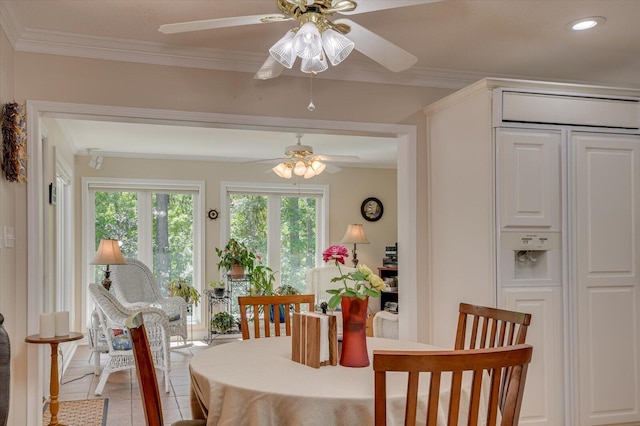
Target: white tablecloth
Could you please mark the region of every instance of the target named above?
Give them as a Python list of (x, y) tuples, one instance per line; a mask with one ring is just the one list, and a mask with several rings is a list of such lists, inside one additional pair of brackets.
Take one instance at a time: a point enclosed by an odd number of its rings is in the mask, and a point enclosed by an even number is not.
[[(300, 364), (291, 360), (291, 337), (272, 337), (222, 344), (200, 352), (194, 356), (190, 364), (193, 395), (204, 409), (208, 425), (230, 425), (235, 426), (288, 425), (335, 426), (374, 425), (374, 375), (372, 367), (356, 368), (337, 366), (324, 366), (317, 369)], [(388, 425), (404, 424), (404, 409), (407, 377), (406, 373), (387, 373)], [(390, 339), (368, 338), (369, 360), (373, 361), (373, 349), (410, 350), (442, 350), (434, 346)], [(425, 424), (424, 408), (419, 411), (418, 421)], [(421, 387), (428, 388), (428, 376), (421, 379)], [(441, 392), (441, 399), (446, 399), (448, 404), (447, 392)]]

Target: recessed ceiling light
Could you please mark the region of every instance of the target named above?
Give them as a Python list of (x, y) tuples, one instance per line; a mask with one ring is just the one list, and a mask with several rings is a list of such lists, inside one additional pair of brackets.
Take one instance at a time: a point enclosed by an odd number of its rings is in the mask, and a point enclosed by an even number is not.
[(578, 20), (572, 22), (567, 25), (574, 31), (581, 31), (593, 28), (598, 25), (602, 24), (606, 22), (606, 18), (602, 17), (588, 17), (586, 18), (582, 18)]

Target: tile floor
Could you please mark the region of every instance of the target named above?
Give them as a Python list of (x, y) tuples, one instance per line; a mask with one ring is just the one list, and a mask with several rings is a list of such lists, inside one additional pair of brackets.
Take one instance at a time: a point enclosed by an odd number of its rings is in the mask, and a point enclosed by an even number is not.
[[(110, 374), (106, 385), (101, 396), (93, 395), (100, 376), (94, 376), (94, 362), (90, 357), (91, 353), (86, 345), (81, 345), (77, 349), (70, 363), (61, 380), (60, 393), (60, 401), (98, 398), (109, 398), (107, 421), (107, 426), (144, 426), (145, 422), (140, 393), (135, 370), (122, 371)], [(170, 374), (171, 390), (169, 394), (164, 393), (164, 380), (162, 376), (158, 377), (162, 397), (162, 405), (165, 424), (170, 424), (178, 420), (191, 419), (189, 395), (190, 380), (188, 366), (193, 355), (197, 352), (209, 348), (204, 342), (194, 342), (192, 347), (171, 351), (171, 370)], [(102, 355), (104, 364), (107, 355)]]

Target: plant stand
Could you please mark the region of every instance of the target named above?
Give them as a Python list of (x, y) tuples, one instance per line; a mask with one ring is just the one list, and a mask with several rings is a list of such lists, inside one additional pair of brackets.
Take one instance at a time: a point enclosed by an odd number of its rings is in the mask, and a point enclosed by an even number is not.
[(240, 278), (236, 278), (229, 275), (225, 275), (226, 288), (223, 296), (217, 295), (214, 289), (208, 289), (203, 292), (205, 296), (208, 306), (206, 318), (207, 324), (207, 335), (204, 340), (207, 344), (211, 344), (212, 341), (223, 336), (226, 338), (235, 338), (241, 334), (239, 328), (235, 327), (224, 333), (218, 333), (212, 326), (211, 321), (216, 313), (222, 310), (231, 314), (234, 318), (239, 316), (237, 297), (243, 295), (248, 295), (250, 284), (248, 275), (241, 276)]

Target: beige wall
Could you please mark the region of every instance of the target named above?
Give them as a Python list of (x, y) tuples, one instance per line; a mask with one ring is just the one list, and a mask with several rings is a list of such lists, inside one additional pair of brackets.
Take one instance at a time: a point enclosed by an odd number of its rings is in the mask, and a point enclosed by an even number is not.
[[(17, 52), (13, 53), (3, 33), (0, 38), (0, 96), (4, 102), (13, 98), (19, 102), (34, 100), (231, 114), (342, 121), (403, 124), (415, 125), (418, 129), (418, 194), (411, 204), (396, 209), (418, 209), (418, 247), (407, 247), (400, 250), (414, 250), (419, 258), (425, 258), (426, 242), (424, 217), (421, 213), (426, 205), (425, 181), (426, 147), (422, 107), (448, 94), (450, 90), (336, 81), (315, 79), (313, 99), (317, 109), (312, 113), (306, 109), (309, 99), (309, 78), (282, 77), (271, 81), (258, 81), (250, 74), (96, 60)], [(27, 333), (27, 266), (26, 227), (27, 205), (25, 185), (8, 184), (0, 182), (0, 225), (16, 225), (16, 249), (0, 249), (0, 296), (0, 308), (4, 314), (13, 344), (14, 367), (12, 378), (12, 419), (25, 418), (27, 398), (25, 380), (27, 370), (25, 337)], [(349, 169), (338, 176), (349, 185), (337, 185), (332, 195), (331, 214), (339, 213), (331, 228), (331, 241), (338, 242), (348, 223), (360, 221), (359, 208), (362, 199), (368, 196), (378, 196), (385, 204), (385, 215), (378, 224), (365, 224), (368, 234), (375, 244), (360, 247), (362, 261), (375, 265), (381, 259), (385, 245), (395, 242), (390, 223), (396, 222), (395, 190), (392, 186), (368, 187), (369, 178), (361, 178)], [(217, 226), (207, 223), (207, 259), (211, 258), (212, 241), (219, 240)], [(218, 205), (215, 184), (208, 186), (207, 208)], [(76, 179), (86, 173), (84, 161), (77, 160)], [(420, 304), (427, 304), (427, 294), (418, 293)], [(150, 164), (161, 175), (167, 171)], [(110, 169), (108, 158), (101, 174)], [(212, 274), (207, 266), (207, 277)]]
[[(0, 241), (0, 312), (5, 317), (4, 325), (9, 335), (11, 342), (12, 367), (10, 389), (11, 394), (10, 401), (9, 424), (20, 424), (16, 419), (20, 419), (26, 408), (26, 398), (17, 398), (16, 395), (25, 395), (26, 389), (26, 382), (18, 380), (26, 370), (26, 346), (23, 342), (26, 335), (26, 265), (26, 184), (10, 183), (0, 177), (0, 230), (6, 225), (14, 228), (16, 240), (14, 248), (5, 248), (4, 241)], [(4, 33), (0, 31), (0, 100), (2, 104), (14, 101), (14, 63), (15, 55)]]

